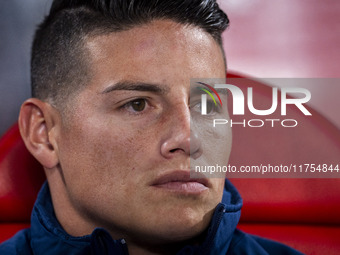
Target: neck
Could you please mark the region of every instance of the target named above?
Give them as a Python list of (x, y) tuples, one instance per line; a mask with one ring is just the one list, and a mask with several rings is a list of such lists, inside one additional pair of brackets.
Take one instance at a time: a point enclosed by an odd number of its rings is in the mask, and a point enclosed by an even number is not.
[(204, 232), (199, 236), (188, 240), (173, 242), (166, 243), (166, 242), (159, 243), (157, 244), (153, 243), (149, 243), (142, 240), (138, 240), (136, 241), (127, 239), (128, 248), (129, 252), (130, 255), (171, 255), (176, 254), (184, 247), (188, 245), (194, 245), (192, 246), (198, 245), (204, 241), (204, 238), (206, 233)]
[[(59, 171), (57, 170), (51, 170), (48, 176), (47, 175), (49, 184), (50, 192), (55, 214), (58, 221), (62, 227), (69, 235), (77, 237), (91, 234), (96, 227), (96, 225), (87, 220), (84, 215), (79, 213), (72, 204), (66, 191), (62, 186), (64, 183), (61, 176), (58, 174), (53, 173), (53, 171)], [(54, 175), (50, 177), (49, 175)], [(51, 181), (52, 177), (54, 179)]]

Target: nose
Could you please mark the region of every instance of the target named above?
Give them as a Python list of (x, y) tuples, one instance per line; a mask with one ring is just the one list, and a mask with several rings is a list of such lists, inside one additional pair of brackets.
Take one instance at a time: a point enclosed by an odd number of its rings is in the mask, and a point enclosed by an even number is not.
[(167, 117), (169, 119), (166, 123), (164, 139), (161, 143), (161, 152), (162, 156), (168, 159), (172, 158), (179, 154), (185, 155), (191, 157), (195, 159), (201, 156), (202, 152), (201, 143), (197, 133), (191, 128), (190, 119), (190, 110), (188, 104), (184, 104), (178, 106), (171, 111)]

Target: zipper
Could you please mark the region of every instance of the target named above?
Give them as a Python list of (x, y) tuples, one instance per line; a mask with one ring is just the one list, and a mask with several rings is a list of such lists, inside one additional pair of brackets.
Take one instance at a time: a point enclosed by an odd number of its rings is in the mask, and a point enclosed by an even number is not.
[(213, 245), (213, 240), (214, 240), (218, 229), (220, 225), (222, 219), (226, 210), (224, 206), (225, 205), (220, 204), (218, 208), (217, 207), (218, 213), (218, 214), (216, 218), (215, 223), (214, 222), (210, 235), (209, 233), (209, 238), (207, 241), (205, 246), (203, 250), (203, 254), (209, 254), (209, 252), (211, 249)]
[(129, 254), (128, 251), (127, 245), (125, 239), (121, 239), (120, 241), (124, 255), (128, 255)]

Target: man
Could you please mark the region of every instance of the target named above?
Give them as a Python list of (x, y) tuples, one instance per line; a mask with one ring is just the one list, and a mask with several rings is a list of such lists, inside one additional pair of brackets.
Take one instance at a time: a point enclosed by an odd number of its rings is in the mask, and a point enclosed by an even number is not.
[[(37, 30), (33, 44), (31, 73), (33, 98), (27, 100), (22, 106), (19, 119), (20, 130), (27, 148), (44, 167), (48, 183), (43, 186), (33, 210), (30, 229), (22, 231), (0, 246), (0, 254), (289, 254), (301, 254), (283, 245), (246, 234), (236, 229), (243, 201), (233, 186), (222, 178), (209, 179), (205, 178), (190, 179), (190, 162), (227, 162), (231, 146), (231, 129), (222, 129), (216, 136), (230, 138), (218, 145), (219, 157), (208, 151), (213, 144), (200, 142), (210, 133), (202, 125), (190, 123), (190, 116), (199, 113), (199, 103), (192, 105), (190, 97), (190, 78), (225, 78), (226, 68), (221, 37), (229, 22), (214, 0), (155, 1), (101, 0), (54, 0), (49, 15)], [(223, 109), (215, 114), (227, 114), (227, 110)]]

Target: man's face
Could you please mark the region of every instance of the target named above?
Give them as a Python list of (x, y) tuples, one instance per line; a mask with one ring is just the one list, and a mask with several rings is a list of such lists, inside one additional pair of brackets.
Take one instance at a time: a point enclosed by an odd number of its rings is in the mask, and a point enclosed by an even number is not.
[[(225, 78), (225, 67), (221, 51), (217, 44), (208, 34), (197, 28), (180, 25), (171, 21), (156, 21), (122, 32), (89, 38), (88, 45), (91, 81), (71, 102), (66, 120), (62, 123), (57, 140), (60, 165), (69, 199), (79, 214), (94, 225), (103, 227), (110, 231), (115, 238), (123, 237), (168, 240), (184, 240), (201, 233), (208, 225), (215, 207), (221, 201), (224, 182), (224, 178), (192, 181), (188, 178), (190, 167), (190, 160), (208, 162), (215, 159), (212, 153), (218, 151), (220, 155), (218, 159), (221, 164), (229, 159), (230, 141), (216, 143), (217, 136), (203, 139), (211, 134), (202, 127), (190, 131), (190, 117), (192, 110), (198, 108), (189, 106), (190, 78)], [(225, 128), (222, 135), (230, 137), (230, 130)]]

